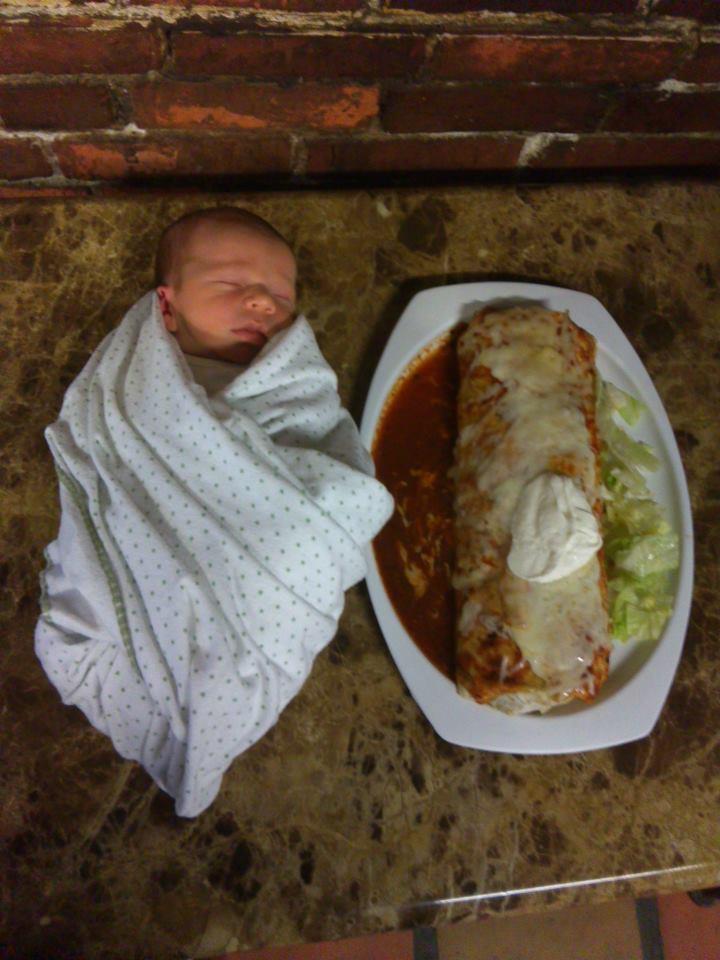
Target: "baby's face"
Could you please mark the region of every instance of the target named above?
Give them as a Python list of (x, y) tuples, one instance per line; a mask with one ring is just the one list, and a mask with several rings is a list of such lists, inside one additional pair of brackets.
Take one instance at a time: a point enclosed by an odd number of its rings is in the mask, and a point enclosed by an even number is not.
[(296, 266), (293, 254), (281, 240), (240, 224), (208, 222), (197, 226), (176, 261), (172, 284), (157, 289), (166, 328), (175, 335), (184, 353), (243, 364), (249, 363), (273, 335), (290, 324), (294, 318), (296, 299)]

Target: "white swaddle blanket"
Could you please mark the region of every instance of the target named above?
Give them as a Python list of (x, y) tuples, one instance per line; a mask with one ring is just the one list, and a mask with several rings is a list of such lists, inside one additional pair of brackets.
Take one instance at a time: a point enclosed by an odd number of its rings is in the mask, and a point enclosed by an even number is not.
[(392, 498), (378, 481), (349, 414), (341, 408), (334, 374), (319, 351), (310, 326), (302, 316), (268, 343), (252, 364), (212, 399), (195, 381), (173, 336), (166, 331), (153, 291), (132, 306), (119, 327), (103, 340), (66, 393), (58, 420), (45, 431), (60, 481), (61, 520), (58, 538), (46, 548), (47, 568), (41, 576), (42, 612), (35, 633), (35, 651), (65, 703), (77, 705), (125, 758), (138, 760), (161, 787), (175, 798), (177, 814), (194, 817), (210, 805), (232, 760), (264, 734), (305, 681), (317, 653), (333, 638), (344, 603), (344, 591), (366, 575), (362, 550), (392, 512)]

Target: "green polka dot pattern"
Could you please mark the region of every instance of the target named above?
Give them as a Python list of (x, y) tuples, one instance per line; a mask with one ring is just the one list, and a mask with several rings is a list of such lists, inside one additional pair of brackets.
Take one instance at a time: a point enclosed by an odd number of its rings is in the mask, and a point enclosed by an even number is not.
[(309, 323), (302, 317), (270, 341), (252, 364), (211, 395), (195, 379), (184, 355), (163, 325), (153, 291), (145, 295), (102, 342), (66, 393), (58, 420), (45, 431), (60, 481), (61, 521), (58, 537), (46, 548), (46, 568), (41, 576), (42, 610), (35, 636), (37, 656), (66, 703), (80, 706), (92, 724), (110, 737), (121, 756), (139, 761), (161, 787), (175, 798), (177, 814), (193, 817), (209, 806), (231, 761), (266, 732), (306, 679), (316, 655), (332, 638), (344, 603), (344, 592), (365, 575), (363, 549), (391, 514), (393, 500), (378, 481), (349, 414), (340, 406), (335, 375), (322, 356)]

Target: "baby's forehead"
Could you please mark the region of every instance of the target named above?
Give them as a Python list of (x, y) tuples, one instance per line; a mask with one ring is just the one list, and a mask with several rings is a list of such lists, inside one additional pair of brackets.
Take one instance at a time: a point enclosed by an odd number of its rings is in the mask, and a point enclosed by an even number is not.
[(193, 270), (210, 268), (215, 261), (229, 261), (238, 256), (258, 259), (268, 263), (274, 263), (283, 274), (294, 276), (296, 269), (295, 259), (291, 250), (282, 239), (251, 224), (228, 221), (208, 220), (193, 224), (175, 239), (173, 246), (173, 265), (179, 276), (190, 265)]
[(215, 221), (208, 220), (194, 225), (186, 236), (182, 237), (176, 249), (181, 256), (192, 257), (216, 256), (221, 249), (244, 251), (256, 251), (268, 258), (294, 259), (293, 254), (283, 241), (258, 227), (242, 223)]
[(192, 225), (179, 238), (178, 250), (201, 249), (216, 245), (220, 241), (226, 240), (244, 245), (253, 245), (261, 241), (263, 234), (260, 229), (243, 223), (206, 220)]

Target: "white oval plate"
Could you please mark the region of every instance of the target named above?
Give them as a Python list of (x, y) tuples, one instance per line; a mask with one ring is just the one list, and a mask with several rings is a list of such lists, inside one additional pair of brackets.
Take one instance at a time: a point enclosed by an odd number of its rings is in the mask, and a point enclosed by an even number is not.
[(432, 288), (417, 294), (407, 306), (388, 341), (372, 381), (362, 418), (361, 433), (365, 445), (371, 450), (379, 417), (392, 387), (414, 357), (441, 334), (485, 305), (532, 301), (555, 311), (568, 311), (572, 320), (595, 336), (597, 343), (597, 368), (601, 376), (641, 399), (648, 410), (631, 435), (650, 444), (662, 466), (647, 478), (654, 498), (665, 508), (671, 525), (680, 533), (681, 547), (674, 611), (658, 643), (615, 644), (611, 655), (610, 676), (594, 704), (578, 703), (556, 708), (544, 715), (510, 716), (458, 696), (454, 685), (425, 658), (402, 625), (385, 590), (371, 544), (366, 551), (369, 594), (383, 634), (399, 670), (416, 701), (440, 737), (459, 745), (492, 751), (526, 754), (558, 754), (602, 748), (638, 739), (651, 733), (666, 699), (681, 653), (690, 611), (693, 575), (693, 535), (689, 496), (682, 463), (668, 417), (643, 363), (612, 317), (597, 299), (587, 294), (563, 288), (516, 282), (476, 282)]

